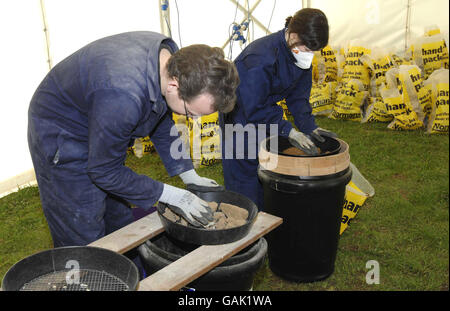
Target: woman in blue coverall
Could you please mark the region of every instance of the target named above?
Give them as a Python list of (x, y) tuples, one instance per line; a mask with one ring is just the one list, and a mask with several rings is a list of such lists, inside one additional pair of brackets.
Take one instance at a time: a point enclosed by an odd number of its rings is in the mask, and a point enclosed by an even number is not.
[[(312, 74), (311, 65), (314, 51), (320, 50), (328, 44), (329, 29), (327, 19), (324, 13), (320, 10), (307, 8), (299, 11), (292, 17), (287, 17), (285, 28), (277, 32), (254, 41), (246, 47), (234, 61), (239, 73), (240, 83), (237, 90), (237, 100), (234, 110), (221, 116), (221, 124), (223, 135), (222, 161), (224, 174), (225, 188), (245, 195), (256, 203), (259, 209), (263, 211), (263, 198), (262, 187), (257, 177), (258, 157), (258, 143), (261, 139), (257, 128), (255, 139), (247, 134), (245, 127), (251, 130), (250, 125), (260, 129), (262, 124), (266, 126), (267, 136), (274, 133), (269, 132), (270, 125), (276, 125), (277, 135), (288, 137), (292, 144), (310, 154), (317, 154), (317, 149), (310, 137), (323, 141), (322, 135), (336, 137), (336, 134), (317, 127), (309, 101), (312, 82)], [(286, 99), (286, 104), (294, 119), (297, 131), (289, 121), (283, 120), (283, 109), (275, 103)], [(246, 148), (242, 152), (238, 145), (243, 144)], [(227, 131), (228, 126), (233, 126), (234, 132)], [(256, 150), (256, 154), (250, 150)]]
[(28, 142), (37, 179), (43, 210), (48, 223), (55, 247), (86, 245), (134, 221), (130, 204), (149, 210), (158, 200), (170, 204), (175, 211), (181, 214), (194, 225), (204, 224), (213, 219), (206, 203), (189, 191), (168, 185), (136, 173), (124, 165), (128, 148), (136, 138), (149, 135), (166, 169), (171, 176), (179, 175), (184, 183), (206, 187), (218, 187), (217, 183), (210, 179), (198, 176), (188, 155), (181, 157), (171, 154), (171, 145), (179, 143), (178, 131), (170, 131), (174, 125), (171, 112), (199, 116), (217, 111), (228, 112), (234, 107), (235, 92), (239, 79), (234, 64), (225, 60), (223, 50), (203, 45), (193, 45), (179, 50), (174, 40), (157, 33), (143, 31), (125, 33), (100, 39), (80, 49), (56, 65), (40, 84), (31, 100), (28, 117)]

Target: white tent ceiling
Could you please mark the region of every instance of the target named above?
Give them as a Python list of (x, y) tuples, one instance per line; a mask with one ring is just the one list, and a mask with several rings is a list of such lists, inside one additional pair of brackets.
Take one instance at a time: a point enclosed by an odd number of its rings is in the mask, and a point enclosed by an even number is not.
[[(28, 104), (33, 92), (48, 70), (46, 37), (44, 31), (41, 2), (45, 9), (49, 42), (49, 53), (53, 65), (91, 41), (120, 32), (139, 30), (161, 31), (159, 11), (160, 0), (5, 0), (0, 2), (0, 24), (2, 35), (2, 46), (0, 53), (2, 73), (0, 99), (0, 142), (2, 146), (0, 156), (0, 195), (32, 177), (32, 165), (28, 150), (26, 133)], [(342, 0), (338, 1), (326, 0), (247, 0), (236, 1), (242, 6), (251, 8), (258, 3), (253, 13), (254, 17), (272, 32), (283, 28), (285, 18), (305, 6), (322, 9), (330, 21), (330, 43), (336, 46), (357, 37), (372, 46), (380, 46), (396, 51), (404, 49), (409, 40), (422, 35), (426, 26), (437, 25), (445, 35), (448, 43), (448, 12), (449, 2), (445, 0)], [(172, 38), (183, 46), (199, 43), (222, 47), (229, 37), (229, 25), (234, 21), (241, 22), (245, 17), (244, 13), (236, 9), (236, 4), (228, 0), (169, 0)], [(251, 39), (262, 37), (267, 33), (253, 23), (250, 28)], [(238, 43), (233, 43), (232, 58), (236, 57), (241, 49)], [(230, 46), (223, 48), (228, 56)]]

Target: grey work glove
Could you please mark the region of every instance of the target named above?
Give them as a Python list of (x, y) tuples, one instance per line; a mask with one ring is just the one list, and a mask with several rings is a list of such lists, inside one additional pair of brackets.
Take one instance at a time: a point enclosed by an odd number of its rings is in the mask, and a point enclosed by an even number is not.
[(207, 227), (213, 220), (213, 214), (207, 202), (201, 199), (194, 194), (186, 190), (166, 184), (164, 184), (163, 192), (159, 200), (160, 202), (168, 204), (168, 207), (175, 213), (181, 216), (194, 226), (199, 227)]
[(318, 149), (308, 136), (292, 128), (289, 134), (289, 140), (292, 145), (308, 154), (309, 155), (318, 155)]
[(204, 177), (199, 176), (194, 169), (182, 173), (178, 175), (181, 176), (180, 177), (186, 185), (188, 190), (197, 191), (220, 191), (224, 190), (224, 187), (220, 185), (215, 181), (211, 179)]
[(318, 141), (321, 142), (325, 142), (325, 140), (322, 136), (330, 137), (332, 138), (336, 138), (339, 136), (335, 133), (318, 127), (309, 135)]

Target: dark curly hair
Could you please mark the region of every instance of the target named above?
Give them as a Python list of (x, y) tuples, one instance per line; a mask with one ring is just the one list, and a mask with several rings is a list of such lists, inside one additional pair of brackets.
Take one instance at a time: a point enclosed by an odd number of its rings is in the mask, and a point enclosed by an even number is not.
[(329, 27), (326, 15), (320, 9), (306, 8), (300, 10), (292, 17), (286, 18), (285, 29), (286, 27), (289, 33), (296, 33), (301, 41), (300, 44), (304, 45), (314, 52), (322, 49), (328, 44), (329, 34)]
[(198, 44), (182, 48), (171, 56), (167, 64), (167, 68), (169, 77), (177, 79), (179, 86), (179, 95), (183, 100), (188, 101), (203, 93), (210, 93), (214, 99), (214, 106), (215, 110), (225, 113), (230, 112), (234, 107), (236, 99), (236, 89), (239, 83), (239, 78), (237, 70), (234, 64), (224, 58), (224, 53), (221, 48)]

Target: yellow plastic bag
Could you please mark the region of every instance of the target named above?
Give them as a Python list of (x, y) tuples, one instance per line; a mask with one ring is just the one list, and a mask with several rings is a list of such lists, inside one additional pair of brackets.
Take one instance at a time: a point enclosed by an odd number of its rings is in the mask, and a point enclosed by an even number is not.
[(363, 89), (364, 88), (360, 80), (352, 79), (344, 84), (341, 88), (338, 87), (337, 91), (336, 100), (333, 106), (333, 110), (329, 116), (329, 118), (338, 120), (338, 119), (342, 120), (361, 121), (362, 119), (362, 108), (365, 102), (368, 92)]
[(344, 71), (342, 77), (342, 81), (349, 81), (355, 79), (361, 81), (364, 88), (364, 90), (369, 90), (370, 82), (369, 71), (367, 67), (362, 63), (360, 59), (363, 55), (367, 55), (371, 53), (371, 50), (365, 47), (363, 42), (358, 40), (353, 40), (344, 48), (345, 54), (345, 60)]
[(193, 129), (190, 132), (190, 148), (191, 156), (195, 168), (211, 166), (221, 160), (220, 137), (220, 130), (218, 116), (218, 112), (215, 113), (195, 118), (195, 119), (188, 118), (189, 129)]
[(389, 54), (385, 50), (380, 48), (377, 48), (372, 50), (371, 54), (367, 54), (363, 55), (360, 59), (363, 64), (369, 69), (370, 83), (370, 95), (375, 97), (380, 96), (379, 89), (382, 84), (386, 83), (386, 79), (385, 75), (388, 70), (394, 67), (394, 64)]
[(420, 121), (417, 115), (408, 102), (404, 102), (403, 97), (400, 93), (397, 88), (383, 88), (380, 92), (386, 107), (386, 111), (394, 117), (393, 121), (388, 125), (388, 128), (394, 130), (413, 130), (421, 128), (424, 126), (422, 121)]
[(415, 62), (420, 68), (422, 71), (424, 79), (427, 79), (435, 70), (443, 68), (448, 68), (448, 64), (449, 60), (448, 51), (445, 40), (444, 36), (439, 33), (431, 36), (426, 35), (415, 40), (411, 45), (411, 50), (412, 56)]
[(427, 133), (434, 134), (434, 133), (447, 134), (449, 133), (449, 69), (441, 69), (434, 72), (430, 77), (432, 81), (432, 110), (430, 115), (430, 119), (428, 124)]
[(183, 115), (180, 115), (173, 113), (173, 118), (174, 122), (177, 127), (181, 137), (186, 145), (189, 146), (189, 151), (193, 164), (195, 168), (211, 166), (221, 160), (221, 151), (220, 147), (221, 143), (220, 138), (220, 131), (218, 119), (218, 113), (216, 113), (194, 118), (196, 119), (187, 118)]
[(356, 216), (359, 211), (367, 199), (375, 194), (375, 191), (371, 184), (365, 179), (353, 163), (349, 163), (352, 170), (352, 179), (346, 187), (346, 191), (344, 200), (343, 211), (341, 220), (340, 233), (341, 234), (347, 229), (351, 222)]
[(331, 112), (333, 108), (333, 103), (335, 99), (336, 95), (336, 91), (335, 90), (337, 86), (337, 82), (327, 82), (319, 84), (313, 84), (312, 87), (310, 97), (310, 104), (312, 108), (312, 115), (321, 115), (328, 116)]
[(317, 61), (317, 72), (318, 76), (317, 83), (321, 84), (325, 82), (333, 82), (338, 80), (338, 66), (336, 58), (336, 51), (330, 46), (328, 45), (320, 51), (315, 53), (315, 58)]
[(369, 105), (361, 122), (362, 123), (373, 123), (378, 122), (382, 123), (387, 122), (391, 122), (393, 118), (393, 116), (392, 115), (387, 113), (386, 107), (381, 96), (379, 97), (370, 97), (369, 101)]
[(433, 103), (432, 92), (433, 85), (432, 80), (428, 79), (423, 82), (423, 86), (420, 90), (418, 94), (419, 103), (420, 103), (422, 110), (424, 114), (424, 124), (428, 124), (432, 110), (432, 101)]
[(419, 93), (422, 100), (426, 101), (431, 99), (431, 96), (426, 96), (420, 92), (423, 87), (423, 81), (421, 76), (421, 72), (419, 67), (415, 65), (403, 65), (399, 67), (399, 71), (398, 80), (401, 85), (401, 91), (403, 96), (403, 100), (408, 106), (412, 108), (417, 115), (419, 120), (423, 122), (425, 118), (425, 115), (422, 106), (426, 106), (427, 102), (421, 103), (419, 101)]
[(151, 141), (149, 136), (147, 136), (147, 137), (135, 139), (133, 146), (131, 148), (133, 152), (133, 154), (139, 158), (143, 157), (145, 155), (152, 153), (155, 149), (154, 145)]

